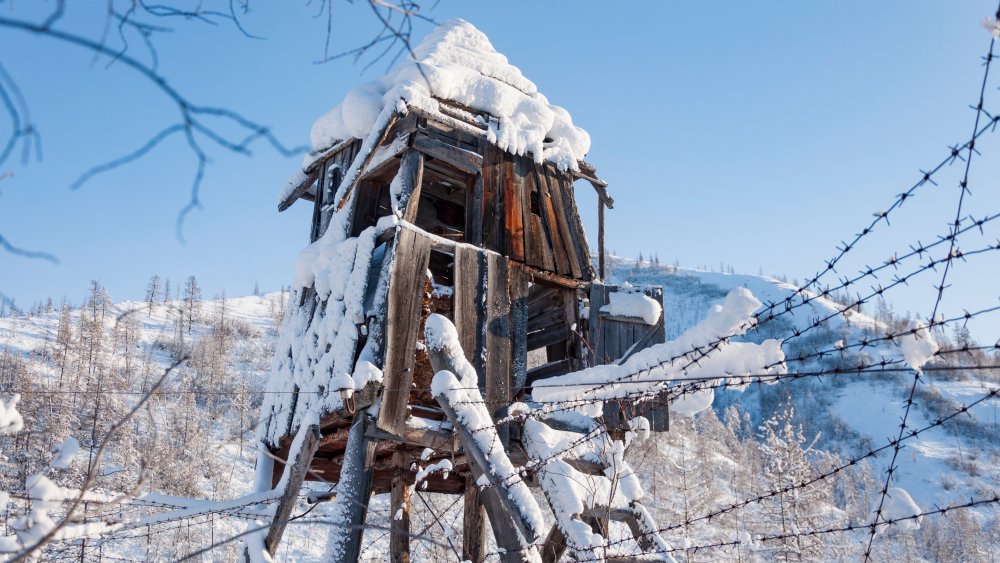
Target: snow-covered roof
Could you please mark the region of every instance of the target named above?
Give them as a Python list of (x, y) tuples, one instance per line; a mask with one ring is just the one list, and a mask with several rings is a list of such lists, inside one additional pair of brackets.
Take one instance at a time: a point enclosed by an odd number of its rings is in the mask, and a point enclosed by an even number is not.
[(486, 137), (503, 150), (519, 155), (531, 153), (536, 162), (551, 161), (561, 169), (576, 170), (590, 146), (590, 138), (586, 131), (573, 125), (571, 117), (564, 108), (550, 104), (533, 83), (493, 47), (486, 35), (464, 20), (454, 19), (441, 24), (413, 50), (413, 56), (380, 79), (360, 85), (351, 90), (340, 103), (324, 115), (312, 126), (311, 139), (314, 151), (321, 151), (339, 141), (352, 138), (363, 139), (370, 133), (384, 111), (401, 109), (400, 102), (433, 114), (440, 114), (438, 99), (448, 100), (491, 115), (497, 120), (486, 123)]

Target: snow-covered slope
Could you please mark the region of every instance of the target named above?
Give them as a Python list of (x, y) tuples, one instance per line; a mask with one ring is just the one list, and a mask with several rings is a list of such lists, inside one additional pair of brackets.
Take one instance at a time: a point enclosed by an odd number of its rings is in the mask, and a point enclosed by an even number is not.
[[(909, 371), (869, 375), (810, 378), (736, 392), (719, 392), (715, 408), (720, 414), (726, 406), (737, 404), (752, 415), (755, 425), (766, 419), (786, 396), (791, 396), (808, 432), (819, 436), (821, 446), (845, 456), (857, 456), (896, 437), (913, 376)], [(932, 428), (906, 444), (897, 461), (899, 469), (893, 484), (908, 490), (923, 510), (1000, 489), (1000, 426), (1000, 399), (994, 397), (975, 406), (957, 422)], [(672, 339), (706, 315), (709, 307), (721, 303), (730, 289), (737, 287), (748, 288), (761, 302), (780, 302), (794, 293), (797, 287), (773, 278), (692, 270), (613, 257), (608, 261), (611, 283), (658, 284), (663, 286), (667, 340)], [(912, 428), (921, 428), (975, 400), (1000, 385), (1000, 373), (993, 371), (925, 373), (908, 424)], [(834, 317), (807, 338), (792, 339), (786, 346), (786, 356), (835, 348), (839, 340), (848, 343), (885, 332), (886, 323), (861, 312), (852, 311), (847, 315)], [(751, 339), (786, 337), (845, 307), (831, 300), (819, 298), (774, 321)], [(869, 358), (902, 358), (902, 352), (896, 344), (886, 344), (865, 350)], [(789, 372), (828, 368), (836, 357), (799, 365), (789, 362)], [(873, 460), (877, 479), (883, 479), (891, 450)]]

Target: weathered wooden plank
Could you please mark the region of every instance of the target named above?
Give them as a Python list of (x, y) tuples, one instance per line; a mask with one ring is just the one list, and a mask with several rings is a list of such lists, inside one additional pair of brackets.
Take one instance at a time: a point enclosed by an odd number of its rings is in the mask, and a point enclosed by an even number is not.
[(482, 150), (484, 161), (482, 172), (483, 180), (483, 246), (491, 250), (503, 253), (505, 249), (504, 207), (503, 202), (502, 170), (503, 154), (497, 147), (483, 141)]
[(401, 191), (399, 195), (399, 207), (403, 212), (403, 219), (408, 222), (414, 223), (417, 216), (420, 200), (421, 187), (423, 181), (424, 155), (415, 151), (409, 151), (404, 154), (401, 160), (399, 172), (402, 182)]
[(321, 229), (322, 217), (322, 210), (326, 188), (327, 176), (327, 169), (328, 163), (325, 163), (317, 175), (316, 190), (316, 196), (314, 200), (314, 205), (310, 235), (310, 242), (314, 242), (319, 238)]
[(515, 172), (513, 158), (509, 155), (505, 155), (501, 168), (502, 172), (503, 202), (505, 209), (504, 221), (506, 245), (506, 254), (510, 259), (522, 262), (525, 260), (524, 220), (522, 208), (522, 199), (520, 191), (521, 184), (517, 180)]
[(404, 431), (398, 434), (385, 431), (371, 424), (366, 431), (366, 437), (373, 440), (380, 440), (400, 443), (423, 448), (430, 448), (440, 452), (453, 451), (453, 435), (451, 431), (435, 428), (429, 428), (425, 425), (412, 425), (409, 418)]
[(511, 319), (510, 323), (511, 331), (512, 361), (512, 384), (511, 393), (512, 397), (517, 396), (521, 388), (525, 385), (527, 377), (527, 338), (528, 310), (527, 303), (530, 275), (526, 268), (516, 263), (511, 263), (509, 270), (509, 287)]
[(476, 370), (479, 377), (479, 385), (481, 389), (485, 387), (485, 373), (484, 356), (486, 341), (487, 310), (485, 297), (487, 284), (487, 262), (486, 253), (465, 245), (456, 245), (455, 250), (455, 280), (454, 319), (460, 342), (467, 359)]
[(480, 491), (473, 479), (469, 478), (466, 482), (464, 498), (462, 559), (474, 563), (483, 563), (485, 559), (486, 548), (485, 511), (480, 499)]
[(305, 433), (301, 447), (294, 460), (290, 460), (291, 464), (284, 491), (275, 510), (274, 516), (265, 539), (265, 546), (271, 556), (275, 555), (280, 541), (289, 521), (303, 482), (309, 471), (312, 460), (318, 447), (321, 436), (319, 426), (314, 424), (299, 430)]
[(589, 280), (593, 279), (595, 273), (590, 260), (590, 254), (585, 232), (579, 212), (575, 202), (575, 192), (571, 180), (564, 174), (559, 176), (562, 188), (564, 204), (566, 208), (567, 219), (570, 223), (570, 230), (571, 238), (575, 246), (582, 274), (582, 279)]
[(484, 180), (482, 174), (477, 174), (472, 184), (472, 189), (467, 191), (466, 215), (467, 219), (466, 228), (466, 242), (476, 246), (482, 246), (484, 238), (483, 226), (484, 208)]
[(410, 229), (398, 229), (388, 293), (386, 340), (382, 404), (379, 412), (378, 425), (381, 429), (398, 434), (405, 429), (406, 409), (413, 375), (414, 353), (419, 325), (419, 316), (431, 245), (428, 238)]
[(314, 171), (308, 174), (305, 180), (297, 187), (283, 200), (279, 203), (278, 210), (280, 213), (288, 208), (297, 200), (305, 196), (307, 191), (311, 188), (316, 179), (317, 173)]
[(542, 225), (548, 247), (553, 259), (555, 271), (562, 275), (574, 275), (569, 265), (569, 258), (555, 212), (552, 199), (543, 165), (532, 164), (532, 171), (536, 186), (538, 191), (542, 214)]
[(598, 200), (598, 254), (599, 266), (598, 273), (600, 281), (605, 281), (605, 240), (605, 209), (603, 200)]
[(563, 359), (554, 361), (535, 367), (528, 371), (527, 376), (527, 385), (530, 386), (534, 383), (553, 376), (562, 375), (570, 371), (570, 359)]
[(393, 454), (393, 462), (394, 473), (392, 479), (390, 498), (390, 563), (409, 563), (410, 559), (410, 498), (408, 482), (409, 471), (404, 453), (405, 448), (398, 448)]
[(570, 334), (569, 327), (566, 322), (561, 322), (557, 324), (535, 332), (529, 333), (527, 337), (527, 346), (528, 350), (533, 350), (565, 341), (569, 338)]
[(384, 174), (397, 164), (396, 159), (403, 151), (407, 150), (409, 143), (409, 134), (404, 134), (393, 139), (393, 141), (377, 148), (361, 179), (367, 179), (377, 177)]
[[(511, 362), (512, 358), (511, 327), (511, 302), (508, 284), (509, 276), (508, 260), (502, 256), (491, 253), (487, 257), (487, 330), (486, 335), (485, 398), (487, 406), (494, 418), (505, 417), (507, 407), (511, 402)], [(499, 432), (506, 446), (508, 436), (506, 427), (502, 427)]]
[(607, 363), (603, 353), (605, 345), (602, 331), (604, 323), (600, 323), (600, 308), (607, 303), (609, 287), (599, 283), (592, 283), (589, 297), (590, 307), (588, 341), (590, 352), (589, 363), (591, 366), (598, 365), (602, 365)]
[(527, 324), (527, 332), (533, 332), (547, 328), (563, 322), (567, 321), (565, 309), (555, 302), (550, 307), (546, 307), (543, 311), (536, 316), (530, 318)]
[(512, 169), (517, 192), (519, 194), (522, 213), (522, 221), (524, 236), (524, 262), (533, 267), (552, 271), (552, 267), (546, 267), (543, 259), (542, 242), (542, 233), (538, 195), (534, 188), (534, 176), (530, 172), (529, 162), (526, 156), (515, 157)]
[(564, 199), (570, 195), (565, 193), (563, 186), (559, 181), (557, 174), (552, 165), (547, 164), (539, 170), (540, 174), (545, 176), (545, 183), (552, 201), (553, 209), (559, 234), (566, 254), (570, 275), (576, 279), (582, 279), (583, 270), (581, 266), (577, 248), (571, 230), (576, 228), (575, 224), (568, 219), (568, 208)]
[(483, 165), (483, 157), (477, 153), (452, 146), (441, 141), (420, 133), (413, 139), (413, 148), (432, 158), (439, 159), (464, 172), (471, 175), (479, 174)]

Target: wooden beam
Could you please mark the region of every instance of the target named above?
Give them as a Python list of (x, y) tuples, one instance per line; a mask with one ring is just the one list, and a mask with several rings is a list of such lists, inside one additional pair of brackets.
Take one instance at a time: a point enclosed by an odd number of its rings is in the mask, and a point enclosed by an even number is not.
[(393, 454), (393, 463), (394, 473), (392, 479), (390, 498), (390, 549), (389, 558), (392, 563), (410, 563), (410, 513), (409, 472), (404, 448), (398, 448)]
[(303, 440), (301, 447), (291, 465), (286, 470), (288, 476), (283, 493), (276, 508), (275, 513), (264, 542), (266, 549), (272, 557), (276, 554), (279, 543), (286, 528), (290, 518), (303, 482), (310, 468), (313, 457), (319, 445), (321, 436), (319, 426), (314, 424), (303, 428), (298, 432), (304, 433)]
[(426, 423), (419, 425), (411, 424), (412, 416), (408, 420), (402, 433), (397, 434), (385, 431), (373, 425), (367, 428), (366, 435), (369, 439), (396, 442), (412, 446), (429, 448), (443, 452), (451, 452), (455, 450), (453, 436), (453, 432), (439, 428), (427, 427)]
[(413, 148), (432, 158), (439, 159), (468, 174), (475, 175), (480, 173), (483, 163), (483, 157), (476, 153), (452, 146), (431, 137), (418, 133), (413, 142)]
[(317, 174), (314, 170), (311, 174), (307, 175), (306, 179), (297, 187), (282, 201), (278, 204), (278, 211), (281, 212), (290, 207), (295, 201), (301, 197), (311, 188), (317, 177)]

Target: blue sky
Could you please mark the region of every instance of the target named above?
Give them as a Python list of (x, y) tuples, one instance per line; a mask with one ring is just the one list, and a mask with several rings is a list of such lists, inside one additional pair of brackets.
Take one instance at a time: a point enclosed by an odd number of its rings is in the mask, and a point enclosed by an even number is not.
[[(997, 9), (993, 0), (954, 2), (657, 2), (653, 3), (539, 2), (443, 2), (427, 13), (439, 21), (458, 16), (473, 22), (554, 103), (566, 107), (594, 139), (588, 158), (610, 184), (617, 207), (608, 214), (608, 247), (623, 256), (650, 255), (687, 266), (731, 264), (738, 272), (783, 274), (801, 281), (821, 267), (840, 241), (852, 236), (955, 143), (968, 138), (989, 35), (978, 24)], [(0, 253), (0, 290), (23, 306), (49, 296), (79, 302), (90, 279), (101, 279), (115, 299), (140, 299), (150, 275), (168, 276), (176, 287), (185, 276), (196, 274), (207, 295), (250, 293), (256, 281), (267, 290), (290, 282), (294, 257), (307, 241), (310, 208), (302, 204), (278, 215), (275, 195), (302, 157), (285, 158), (261, 143), (250, 158), (212, 148), (202, 190), (203, 209), (190, 214), (184, 226), (186, 245), (175, 237), (175, 219), (187, 200), (196, 162), (179, 139), (172, 140), (137, 162), (95, 179), (76, 192), (67, 188), (88, 167), (129, 152), (176, 119), (172, 104), (129, 69), (38, 37), (5, 30), (0, 35), (0, 61), (23, 89), (42, 137), (44, 159), (4, 164), (0, 184), (0, 233), (16, 245), (56, 254), (59, 265)], [(158, 42), (162, 73), (197, 104), (226, 106), (267, 125), (287, 144), (306, 144), (311, 124), (357, 83), (375, 78), (387, 69), (382, 62), (362, 74), (363, 65), (344, 60), (321, 64), (326, 22), (302, 3), (252, 3), (243, 25), (264, 40), (247, 39), (230, 26), (180, 22)], [(954, 213), (959, 169), (955, 167), (895, 216), (892, 227), (869, 238), (845, 264), (845, 274), (945, 232)], [(946, 314), (996, 305), (997, 257), (991, 254), (958, 266), (941, 312)], [(968, 211), (979, 216), (1000, 210), (998, 139), (990, 134), (978, 146), (985, 156), (974, 163)], [(332, 51), (354, 47), (371, 37), (375, 24), (365, 6), (336, 3)], [(933, 305), (935, 275), (916, 280), (891, 298), (897, 309), (928, 313)], [(63, 27), (97, 34), (103, 22), (99, 14), (69, 13)], [(592, 236), (596, 219), (594, 194), (580, 188), (580, 207)], [(961, 243), (970, 250), (997, 238), (1000, 228)], [(21, 2), (2, 8), (11, 17), (29, 17), (32, 8)], [(1000, 323), (985, 323), (982, 336), (1000, 336)], [(1000, 102), (994, 79), (987, 98)], [(421, 37), (432, 28), (421, 23), (414, 36)], [(144, 55), (133, 37), (132, 54)]]

